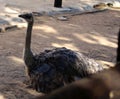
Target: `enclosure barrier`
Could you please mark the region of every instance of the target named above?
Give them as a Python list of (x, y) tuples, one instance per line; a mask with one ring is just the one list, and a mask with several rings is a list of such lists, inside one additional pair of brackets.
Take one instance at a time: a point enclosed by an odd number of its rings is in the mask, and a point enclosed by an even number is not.
[(61, 8), (62, 6), (62, 0), (55, 0), (54, 3), (54, 7), (56, 7)]

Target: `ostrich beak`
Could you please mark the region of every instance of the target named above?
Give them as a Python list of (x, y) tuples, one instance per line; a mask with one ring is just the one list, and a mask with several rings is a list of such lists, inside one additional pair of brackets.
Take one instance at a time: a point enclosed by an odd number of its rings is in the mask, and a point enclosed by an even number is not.
[(28, 19), (32, 17), (34, 15), (31, 13), (27, 13), (19, 15), (19, 17), (26, 19)]
[(22, 15), (19, 15), (19, 17), (24, 18), (24, 15), (20, 14)]

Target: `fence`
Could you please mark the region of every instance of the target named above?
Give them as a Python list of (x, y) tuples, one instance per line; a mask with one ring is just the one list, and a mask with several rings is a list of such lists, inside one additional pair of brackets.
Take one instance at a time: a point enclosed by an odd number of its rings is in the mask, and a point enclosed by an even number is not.
[(55, 0), (54, 3), (54, 7), (56, 7), (61, 8), (62, 6), (62, 0)]

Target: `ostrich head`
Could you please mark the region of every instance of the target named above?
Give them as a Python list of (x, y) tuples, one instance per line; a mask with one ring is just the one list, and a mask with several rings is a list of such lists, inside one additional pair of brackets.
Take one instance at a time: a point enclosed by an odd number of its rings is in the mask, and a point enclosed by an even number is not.
[(19, 15), (19, 17), (23, 18), (24, 19), (29, 23), (34, 21), (33, 14), (31, 13), (27, 13)]

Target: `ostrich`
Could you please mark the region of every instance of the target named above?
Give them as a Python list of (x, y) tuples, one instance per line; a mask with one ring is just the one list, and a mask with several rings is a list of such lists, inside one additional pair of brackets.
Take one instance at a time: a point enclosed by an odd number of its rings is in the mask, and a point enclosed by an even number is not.
[[(40, 96), (36, 97), (36, 99), (75, 99), (73, 98), (78, 99), (113, 99), (111, 98), (116, 99), (120, 99), (120, 94), (115, 94), (118, 93), (119, 93), (120, 87), (120, 30), (119, 28), (118, 37), (118, 46), (117, 50), (116, 65), (113, 67), (102, 72), (98, 74), (96, 74), (90, 77), (91, 78), (87, 78), (80, 80), (79, 80), (69, 85), (54, 91), (53, 92), (42, 97)], [(109, 94), (113, 93), (112, 94), (112, 95)], [(114, 94), (113, 92), (114, 90)]]
[(31, 87), (37, 91), (40, 92), (48, 93), (58, 88), (63, 86), (76, 80), (75, 78), (79, 78), (79, 79), (90, 76), (90, 75), (98, 72), (103, 70), (103, 67), (92, 59), (90, 59), (78, 52), (73, 51), (64, 47), (60, 48), (55, 48), (51, 50), (46, 50), (37, 55), (33, 55), (32, 51), (31, 50), (31, 37), (32, 29), (34, 21), (34, 17), (32, 13), (25, 13), (27, 14), (22, 14), (18, 16), (26, 20), (28, 24), (25, 42), (24, 57), (24, 61), (27, 67), (28, 73), (28, 75), (30, 79)]

